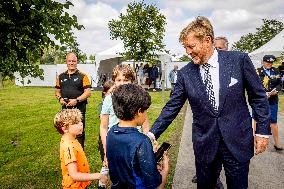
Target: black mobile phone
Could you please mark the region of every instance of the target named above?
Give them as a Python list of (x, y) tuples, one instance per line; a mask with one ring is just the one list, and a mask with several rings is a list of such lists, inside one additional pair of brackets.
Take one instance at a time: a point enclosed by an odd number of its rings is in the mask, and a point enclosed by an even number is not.
[(159, 149), (158, 149), (156, 153), (155, 151), (155, 159), (157, 163), (161, 161), (163, 157), (164, 152), (170, 149), (171, 146), (172, 145), (166, 142), (163, 142)]

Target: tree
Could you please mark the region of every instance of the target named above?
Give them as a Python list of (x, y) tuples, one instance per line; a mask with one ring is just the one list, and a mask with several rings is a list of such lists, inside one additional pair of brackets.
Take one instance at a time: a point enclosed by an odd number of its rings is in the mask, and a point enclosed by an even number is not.
[[(49, 47), (49, 48), (44, 50), (43, 53), (42, 58), (41, 56), (40, 63), (43, 64), (65, 64), (66, 62), (66, 56), (69, 51), (69, 50), (62, 48), (57, 49), (53, 47)], [(85, 63), (87, 59), (87, 55), (86, 54), (82, 52), (79, 49), (74, 51), (76, 52), (78, 59), (78, 63)]]
[(96, 55), (90, 55), (89, 58), (93, 64), (94, 62), (95, 64), (95, 59), (96, 61), (95, 56)]
[(43, 56), (41, 58), (41, 62), (39, 63), (44, 64), (62, 64), (66, 63), (66, 54), (67, 52), (65, 50), (57, 49), (53, 47), (48, 47), (50, 48), (45, 49), (43, 53)]
[(180, 57), (180, 61), (188, 62), (192, 60), (191, 59), (188, 55), (182, 55), (184, 56)]
[(78, 59), (78, 62), (81, 64), (85, 64), (87, 59), (87, 55), (85, 53), (81, 53)]
[[(77, 24), (77, 17), (73, 15), (70, 15), (65, 11), (74, 5), (69, 1), (62, 3), (51, 0), (46, 0), (42, 1), (38, 0), (2, 0), (0, 3), (0, 29), (1, 27), (0, 36), (0, 72), (2, 76), (1, 80), (7, 76), (13, 79), (13, 72), (20, 72), (22, 77), (29, 75), (33, 77), (42, 76), (43, 71), (38, 68), (39, 60), (42, 61), (44, 50), (54, 46), (55, 49), (68, 50), (72, 50), (80, 54), (80, 51), (72, 30), (75, 29), (81, 30), (84, 26)], [(60, 46), (55, 44), (55, 40), (59, 42)]]
[(142, 61), (155, 62), (156, 59), (157, 61), (159, 56), (156, 52), (163, 51), (165, 46), (162, 42), (165, 30), (165, 26), (166, 22), (165, 18), (154, 5), (147, 5), (143, 1), (139, 2), (133, 2), (129, 3), (125, 14), (120, 13), (119, 20), (112, 19), (108, 24), (110, 32), (111, 39), (122, 39), (126, 52), (122, 53), (123, 58), (127, 60)]
[(250, 33), (241, 37), (239, 41), (235, 42), (232, 47), (233, 50), (237, 50), (245, 52), (251, 52), (257, 49), (265, 44), (269, 41), (276, 35), (284, 29), (284, 24), (281, 22), (274, 19), (271, 20), (263, 19), (263, 25), (260, 27), (255, 29), (257, 30), (255, 34)]

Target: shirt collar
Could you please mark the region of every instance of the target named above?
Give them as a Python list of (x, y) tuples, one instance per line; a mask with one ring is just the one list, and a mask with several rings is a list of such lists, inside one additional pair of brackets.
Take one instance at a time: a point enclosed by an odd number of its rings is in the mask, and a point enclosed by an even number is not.
[(114, 130), (114, 132), (127, 133), (137, 132), (139, 130), (135, 127), (120, 127), (118, 124), (113, 126)]
[[(73, 73), (69, 75), (74, 75), (75, 75), (79, 73), (79, 70), (77, 68), (76, 71)], [(65, 74), (68, 75), (70, 74), (68, 74), (68, 70), (66, 70)]]
[(267, 69), (266, 69), (263, 65), (263, 69), (266, 71), (269, 71), (273, 68)]
[(218, 61), (218, 52), (215, 48), (214, 51), (211, 57), (209, 58), (208, 63), (210, 65), (215, 68), (217, 67)]

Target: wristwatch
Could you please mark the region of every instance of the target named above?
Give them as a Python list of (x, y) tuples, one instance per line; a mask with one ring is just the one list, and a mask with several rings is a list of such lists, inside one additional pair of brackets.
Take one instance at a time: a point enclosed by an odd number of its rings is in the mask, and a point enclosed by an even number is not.
[(77, 102), (77, 103), (81, 102), (79, 98), (76, 98)]

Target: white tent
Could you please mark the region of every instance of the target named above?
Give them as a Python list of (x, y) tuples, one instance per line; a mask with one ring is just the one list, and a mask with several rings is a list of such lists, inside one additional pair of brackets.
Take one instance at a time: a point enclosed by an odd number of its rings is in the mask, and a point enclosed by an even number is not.
[(268, 54), (273, 55), (277, 57), (283, 56), (284, 50), (284, 30), (283, 30), (268, 42), (259, 48), (249, 54), (250, 57), (253, 63), (256, 68), (261, 66), (261, 62), (264, 55)]
[[(61, 73), (67, 70), (67, 65), (65, 64), (58, 64), (54, 65), (39, 65), (40, 68), (43, 69), (43, 75), (44, 79), (42, 81), (39, 77), (35, 78), (28, 76), (24, 78), (22, 78), (18, 72), (14, 73), (15, 79), (15, 84), (18, 86), (55, 86), (56, 81), (56, 77)], [(79, 70), (86, 74), (88, 77), (91, 83), (92, 87), (95, 87), (95, 79), (94, 81), (95, 76), (95, 72), (96, 68), (94, 64), (78, 64), (77, 66)]]
[(123, 52), (124, 52), (124, 47), (122, 42), (104, 51), (100, 52), (97, 54), (96, 55), (96, 69), (97, 67), (95, 76), (96, 74), (95, 84), (96, 86), (100, 86), (102, 84), (102, 80), (101, 82), (103, 75), (105, 75), (107, 80), (111, 78), (112, 69), (117, 65), (120, 63), (120, 58), (123, 57), (119, 54)]
[(15, 84), (18, 86), (55, 86), (56, 78), (57, 74), (56, 69), (57, 69), (57, 65), (39, 65), (39, 68), (43, 69), (43, 75), (44, 79), (42, 80), (38, 77), (34, 78), (30, 76), (23, 78), (20, 76), (19, 72), (14, 73), (15, 79)]
[[(123, 42), (119, 42), (118, 44), (108, 49), (97, 54), (96, 55), (96, 69), (97, 67), (96, 74), (97, 78), (96, 79), (96, 83), (99, 85), (101, 85), (101, 78), (102, 78), (104, 74), (108, 80), (109, 79), (111, 78), (112, 69), (117, 65), (121, 63), (121, 57), (122, 59), (121, 52), (122, 54), (125, 50), (124, 47)], [(161, 53), (157, 53), (160, 55), (159, 60), (161, 61), (162, 65), (166, 65), (167, 63), (171, 62), (171, 57), (170, 55), (166, 53), (160, 52)], [(166, 69), (164, 68), (162, 67), (162, 69)]]
[(119, 54), (124, 52), (124, 46), (122, 42), (121, 42), (116, 45), (106, 50), (102, 51), (96, 55), (96, 63), (99, 63), (104, 60), (120, 57), (123, 57)]

